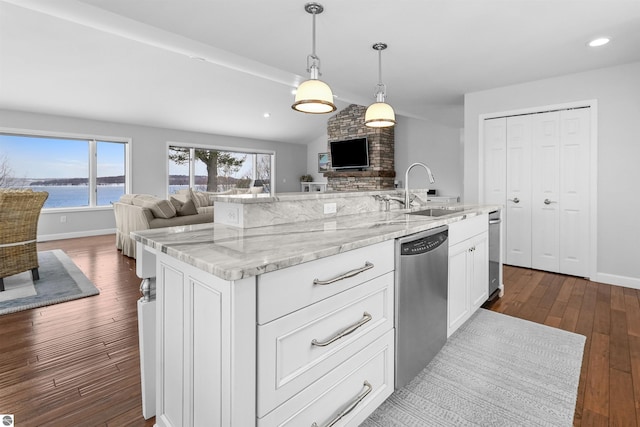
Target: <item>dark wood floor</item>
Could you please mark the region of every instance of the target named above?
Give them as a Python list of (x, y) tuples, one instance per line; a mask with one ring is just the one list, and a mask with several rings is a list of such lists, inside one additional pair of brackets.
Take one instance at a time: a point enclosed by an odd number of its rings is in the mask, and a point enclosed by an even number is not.
[(115, 248), (115, 235), (38, 243), (38, 250), (63, 249), (100, 291), (100, 295), (41, 308), (0, 316), (0, 413), (14, 414), (16, 426), (153, 426), (153, 419), (146, 422), (142, 416), (136, 304), (140, 280), (135, 276), (135, 260), (122, 256)]
[[(100, 290), (101, 295), (42, 308), (0, 316), (0, 413), (14, 413), (17, 426), (152, 426), (154, 420), (144, 421), (141, 412), (136, 302), (139, 296), (134, 260), (123, 256), (115, 248), (113, 235), (41, 243), (38, 250), (63, 249)], [(635, 290), (601, 284), (574, 277), (506, 266), (504, 270), (505, 296), (484, 308), (585, 335), (586, 342), (574, 422), (575, 426), (637, 426), (640, 419), (640, 292)]]

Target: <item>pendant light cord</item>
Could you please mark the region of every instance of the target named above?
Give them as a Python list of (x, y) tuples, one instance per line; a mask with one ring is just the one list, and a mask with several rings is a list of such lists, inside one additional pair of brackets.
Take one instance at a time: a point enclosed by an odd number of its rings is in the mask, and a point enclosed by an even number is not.
[(313, 59), (317, 58), (316, 53), (316, 13), (315, 9), (312, 13), (312, 53), (311, 55)]
[(379, 85), (382, 85), (382, 63), (381, 54), (382, 50), (379, 49), (378, 52), (379, 60), (378, 69), (378, 73), (379, 77), (378, 82)]

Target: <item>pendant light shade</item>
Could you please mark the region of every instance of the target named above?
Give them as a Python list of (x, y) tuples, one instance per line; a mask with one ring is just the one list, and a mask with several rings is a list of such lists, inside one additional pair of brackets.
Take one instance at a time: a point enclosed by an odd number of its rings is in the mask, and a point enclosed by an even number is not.
[(390, 105), (384, 102), (377, 102), (370, 105), (367, 109), (365, 115), (365, 125), (369, 127), (387, 127), (394, 126), (396, 123), (394, 110)]
[(317, 3), (306, 3), (305, 10), (312, 15), (312, 53), (307, 56), (307, 71), (310, 75), (310, 79), (300, 84), (297, 89), (294, 103), (291, 107), (297, 111), (313, 114), (321, 114), (334, 112), (337, 108), (333, 102), (333, 95), (329, 86), (324, 82), (319, 80), (320, 72), (320, 58), (316, 55), (315, 22), (316, 15), (323, 12), (323, 6)]
[(380, 128), (394, 126), (396, 123), (394, 110), (389, 104), (385, 103), (386, 87), (382, 82), (381, 51), (387, 48), (386, 43), (377, 43), (372, 46), (373, 49), (378, 51), (379, 66), (378, 69), (378, 83), (376, 86), (376, 94), (375, 92), (376, 101), (367, 108), (365, 115), (365, 125), (369, 127)]
[(336, 106), (333, 103), (333, 95), (329, 86), (323, 81), (316, 79), (311, 79), (302, 83), (297, 89), (294, 103), (292, 108), (298, 111), (307, 113), (316, 114), (330, 113), (336, 110)]

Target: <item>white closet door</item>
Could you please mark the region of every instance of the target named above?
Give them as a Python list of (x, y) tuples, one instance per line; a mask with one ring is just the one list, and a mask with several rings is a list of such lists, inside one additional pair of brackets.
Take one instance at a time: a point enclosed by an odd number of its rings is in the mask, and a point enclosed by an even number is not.
[(560, 251), (559, 255), (560, 273), (585, 277), (588, 276), (589, 234), (589, 209), (590, 205), (589, 190), (590, 140), (590, 111), (588, 107), (579, 109), (567, 110), (560, 112), (560, 177), (559, 230)]
[(506, 118), (497, 118), (484, 121), (484, 186), (485, 190), (484, 195), (484, 203), (489, 204), (504, 204), (506, 197), (506, 184), (505, 180), (506, 172)]
[[(489, 119), (484, 121), (484, 136), (483, 141), (484, 153), (484, 157), (483, 161), (484, 165), (484, 203), (488, 204), (505, 205), (506, 197), (506, 163), (507, 159), (506, 152), (506, 118), (501, 118)], [(501, 245), (502, 259), (504, 260), (504, 254), (506, 246), (506, 233), (503, 232), (501, 236)], [(506, 224), (506, 213), (503, 209), (502, 218)]]
[(532, 115), (533, 125), (533, 159), (532, 174), (533, 178), (532, 203), (532, 227), (534, 231), (532, 238), (532, 268), (555, 272), (559, 272), (559, 201), (560, 182), (560, 111)]
[(506, 240), (505, 264), (531, 268), (531, 239), (532, 235), (531, 208), (531, 115), (518, 116), (508, 117), (507, 124), (506, 145), (507, 149), (506, 184), (506, 216), (505, 220)]

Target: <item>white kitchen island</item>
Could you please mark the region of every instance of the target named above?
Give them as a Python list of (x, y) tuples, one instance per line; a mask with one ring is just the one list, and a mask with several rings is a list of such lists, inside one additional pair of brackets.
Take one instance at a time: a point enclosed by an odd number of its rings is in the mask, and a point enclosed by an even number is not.
[(436, 218), (408, 214), (406, 210), (337, 216), (326, 219), (244, 229), (218, 224), (207, 224), (144, 231), (132, 234), (145, 253), (139, 271), (155, 271), (156, 291), (155, 411), (157, 426), (224, 426), (327, 425), (356, 426), (392, 393), (394, 380), (394, 239), (439, 226), (460, 222), (481, 216), (501, 206), (467, 206), (464, 211)]

